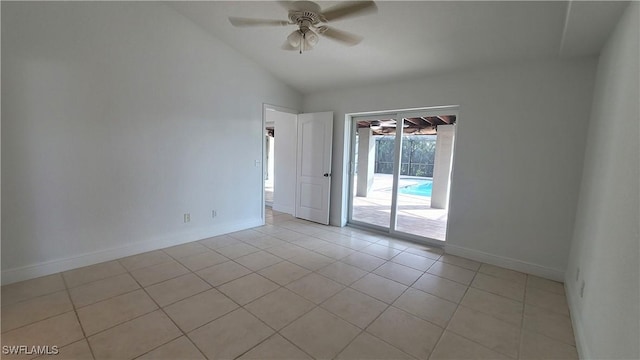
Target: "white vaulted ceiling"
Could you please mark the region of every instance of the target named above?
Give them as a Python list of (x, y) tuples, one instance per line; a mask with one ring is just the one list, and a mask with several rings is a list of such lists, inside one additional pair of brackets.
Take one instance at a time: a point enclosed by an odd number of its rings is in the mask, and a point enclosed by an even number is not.
[[(322, 37), (314, 50), (302, 54), (279, 49), (287, 37), (296, 27), (235, 28), (228, 21), (229, 16), (287, 20), (287, 10), (276, 2), (267, 1), (209, 2), (169, 2), (169, 6), (268, 70), (280, 79), (303, 93), (453, 71), (461, 69), (518, 62), (596, 55), (625, 7), (625, 2), (505, 1), (490, 2), (426, 1), (377, 1), (378, 13), (332, 22), (330, 26), (364, 36), (364, 40), (358, 45), (351, 48)], [(338, 2), (317, 2), (324, 10)]]

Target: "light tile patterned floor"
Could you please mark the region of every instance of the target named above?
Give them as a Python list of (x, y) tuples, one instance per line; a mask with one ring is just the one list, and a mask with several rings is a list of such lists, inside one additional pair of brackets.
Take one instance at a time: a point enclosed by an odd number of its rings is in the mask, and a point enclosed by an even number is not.
[(54, 359), (143, 359), (452, 359), (576, 359), (577, 355), (572, 328), (562, 284), (509, 270), (445, 254), (439, 250), (349, 228), (325, 227), (268, 210), (265, 226), (65, 272), (2, 287), (2, 345), (57, 345), (62, 353)]

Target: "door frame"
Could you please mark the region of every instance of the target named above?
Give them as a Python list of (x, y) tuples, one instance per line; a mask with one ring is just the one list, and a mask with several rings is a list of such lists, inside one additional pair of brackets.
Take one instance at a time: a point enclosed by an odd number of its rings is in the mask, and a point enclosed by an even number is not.
[[(444, 247), (445, 241), (424, 237), (396, 230), (398, 187), (401, 166), (402, 132), (396, 132), (394, 148), (393, 185), (389, 224), (389, 228), (382, 226), (353, 220), (353, 195), (355, 191), (354, 185), (355, 167), (355, 158), (356, 120), (376, 120), (394, 118), (398, 121), (408, 117), (443, 115), (456, 115), (456, 124), (459, 124), (459, 105), (443, 106), (382, 111), (365, 112), (345, 114), (345, 126), (349, 129), (347, 136), (349, 144), (345, 153), (344, 160), (348, 165), (347, 187), (348, 191), (344, 193), (347, 198), (346, 205), (347, 225), (363, 229), (386, 233), (394, 237), (438, 247)], [(451, 178), (453, 178), (457, 141), (454, 141), (451, 170)], [(447, 218), (447, 233), (451, 221)], [(449, 217), (451, 208), (446, 209)]]
[[(261, 216), (263, 226), (266, 220), (265, 207), (265, 185), (266, 179), (265, 175), (266, 167), (267, 166), (266, 161), (267, 155), (265, 150), (266, 144), (265, 137), (266, 121), (266, 117), (267, 111), (276, 111), (299, 115), (300, 111), (294, 109), (281, 106), (264, 103), (263, 102), (262, 106), (261, 137), (262, 160), (261, 181), (262, 187), (260, 203), (261, 205)], [(275, 168), (275, 162), (274, 165)]]

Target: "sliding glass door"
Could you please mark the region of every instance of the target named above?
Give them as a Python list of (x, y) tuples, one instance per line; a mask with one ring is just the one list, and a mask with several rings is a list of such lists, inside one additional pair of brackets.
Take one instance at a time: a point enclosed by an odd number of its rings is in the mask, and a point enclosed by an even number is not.
[(396, 120), (391, 118), (388, 119), (360, 119), (354, 128), (352, 162), (352, 182), (351, 199), (352, 205), (351, 218), (353, 222), (366, 224), (373, 227), (385, 229), (390, 229), (390, 217), (392, 205), (392, 193), (394, 165), (395, 134), (390, 132), (391, 128), (395, 126)]
[(430, 111), (390, 113), (353, 117), (351, 164), (351, 188), (349, 222), (356, 225), (385, 231), (407, 237), (414, 238), (444, 241), (446, 236), (447, 213), (450, 176), (453, 153), (453, 136), (455, 132), (456, 113), (455, 109), (439, 109)]

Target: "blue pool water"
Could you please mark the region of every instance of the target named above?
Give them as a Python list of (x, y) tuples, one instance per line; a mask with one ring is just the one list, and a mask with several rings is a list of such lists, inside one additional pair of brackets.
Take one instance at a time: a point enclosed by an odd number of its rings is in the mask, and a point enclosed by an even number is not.
[(431, 197), (432, 189), (432, 180), (425, 180), (418, 184), (411, 185), (400, 188), (399, 191), (402, 194), (415, 195), (420, 196)]

